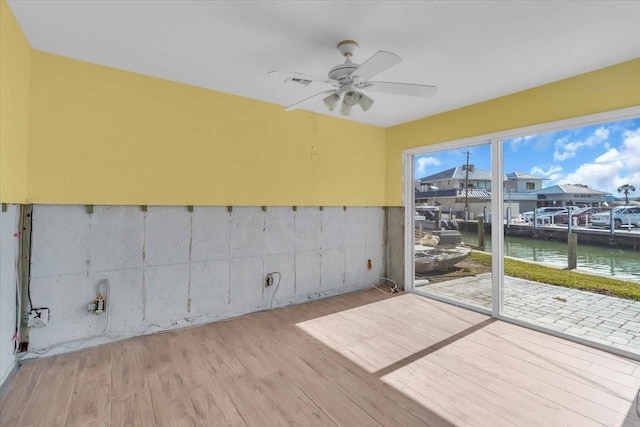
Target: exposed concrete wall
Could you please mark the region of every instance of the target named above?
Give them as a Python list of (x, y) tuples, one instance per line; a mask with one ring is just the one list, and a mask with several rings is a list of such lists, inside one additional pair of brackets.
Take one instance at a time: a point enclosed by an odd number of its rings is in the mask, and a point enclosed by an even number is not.
[(404, 281), (404, 208), (398, 207), (388, 207), (387, 211), (385, 228), (386, 240), (386, 248), (387, 252), (386, 257), (386, 267), (388, 278), (394, 280), (402, 290), (406, 289)]
[(19, 257), (19, 239), (13, 235), (19, 230), (19, 205), (7, 205), (7, 212), (0, 212), (0, 385), (2, 384), (15, 365), (13, 336), (15, 332), (16, 322), (16, 286), (17, 272), (16, 263)]
[[(385, 271), (384, 228), (384, 210), (380, 208), (300, 207), (295, 211), (290, 207), (234, 207), (231, 213), (224, 207), (197, 207), (191, 212), (185, 207), (150, 207), (144, 213), (139, 206), (95, 206), (92, 214), (87, 213), (85, 206), (35, 205), (33, 216), (31, 281), (32, 297), (35, 306), (50, 307), (51, 316), (49, 326), (30, 329), (30, 355), (38, 353), (52, 354), (132, 336), (208, 322), (270, 308), (275, 286), (263, 288), (265, 274), (278, 271), (282, 277), (272, 305), (278, 307), (365, 288), (378, 283)], [(99, 281), (109, 280), (108, 314), (97, 315), (87, 313), (87, 306), (97, 294)], [(369, 259), (374, 263), (371, 271), (366, 267)]]

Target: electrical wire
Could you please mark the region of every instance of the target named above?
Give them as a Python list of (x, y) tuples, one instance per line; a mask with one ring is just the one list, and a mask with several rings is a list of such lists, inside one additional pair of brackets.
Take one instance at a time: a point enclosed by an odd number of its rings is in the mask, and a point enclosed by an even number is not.
[[(93, 339), (102, 338), (114, 339), (130, 337), (126, 335), (111, 335), (107, 333), (110, 327), (110, 314), (111, 306), (109, 296), (110, 298), (110, 283), (108, 279), (102, 279), (98, 284), (98, 293), (104, 296), (105, 300), (105, 325), (100, 334), (96, 334), (79, 340), (72, 340), (61, 342), (51, 346), (44, 350), (39, 351), (35, 350), (28, 351), (24, 353), (20, 360), (24, 360), (29, 355), (43, 355), (59, 347), (65, 346), (69, 350), (76, 350), (82, 347), (87, 342)], [(151, 325), (141, 334), (145, 334), (148, 329), (155, 325)], [(77, 345), (73, 346), (68, 346), (75, 343), (77, 342)]]
[(393, 284), (389, 292), (382, 290), (379, 286), (383, 284), (381, 282), (379, 285), (373, 286), (376, 289), (385, 294), (391, 294), (399, 292), (397, 282), (391, 279), (382, 277), (378, 280), (385, 282), (383, 281), (389, 282)]
[[(37, 308), (32, 304), (31, 289), (31, 284), (30, 273), (26, 279), (27, 283), (27, 293), (29, 304), (29, 309), (32, 310)], [(33, 209), (30, 213), (25, 215), (27, 221), (33, 222)], [(21, 228), (20, 233), (27, 229), (31, 230), (31, 226), (27, 227), (20, 221)], [(20, 244), (20, 252), (19, 256), (22, 257), (24, 248), (22, 244), (22, 237), (21, 235)], [(31, 250), (31, 239), (32, 235), (29, 233), (29, 244), (28, 246), (30, 252)], [(31, 258), (31, 254), (27, 254), (29, 255), (29, 262)], [(23, 273), (21, 266), (21, 274)]]
[[(134, 334), (120, 334), (114, 335), (108, 334), (100, 335), (96, 335), (76, 340), (70, 340), (54, 344), (45, 349), (39, 350), (30, 350), (24, 353), (20, 356), (19, 361), (29, 359), (29, 355), (41, 356), (47, 354), (53, 350), (63, 346), (68, 350), (76, 350), (82, 348), (85, 344), (91, 340), (99, 338), (104, 338), (112, 340), (118, 340), (147, 335), (147, 332), (153, 327), (161, 328), (162, 326), (158, 324), (150, 324), (141, 332), (137, 332)], [(154, 332), (151, 334), (157, 334), (171, 332), (170, 330), (164, 330), (160, 331)], [(71, 347), (70, 344), (77, 344)]]
[[(17, 354), (20, 344), (20, 332), (22, 304), (21, 287), (20, 285), (22, 274), (20, 251), (21, 245), (21, 238), (19, 237), (14, 244), (15, 270), (16, 301), (16, 314), (14, 336), (13, 335), (14, 343), (13, 355)], [(16, 222), (20, 224), (19, 216), (21, 211), (17, 208), (16, 218)]]
[[(100, 336), (104, 336), (109, 328), (110, 326), (110, 312), (111, 308), (110, 297), (110, 283), (108, 279), (102, 279), (98, 284), (98, 291), (99, 295), (103, 295), (105, 300), (105, 306), (106, 304), (105, 311), (106, 319), (105, 326)], [(104, 284), (106, 290), (103, 294), (102, 290)]]
[(281, 273), (277, 272), (271, 272), (266, 275), (266, 279), (267, 283), (271, 278), (273, 280), (273, 275), (278, 275), (278, 279), (274, 289), (271, 296), (269, 309), (273, 309), (273, 305), (276, 293), (277, 293), (281, 280)]
[[(28, 276), (26, 280), (27, 282), (27, 294), (29, 303), (29, 307), (30, 311), (33, 310), (39, 310), (44, 309), (48, 310), (48, 307), (35, 307), (32, 301), (31, 290), (31, 280)], [(29, 233), (29, 250), (31, 250), (32, 242), (32, 235), (33, 234)], [(33, 221), (33, 210), (31, 213), (26, 215), (30, 221)], [(20, 247), (20, 258), (24, 249), (21, 242)], [(26, 227), (25, 228), (21, 221), (20, 223), (23, 229), (19, 232), (22, 233)], [(29, 255), (29, 260), (31, 257), (29, 253)], [(19, 241), (22, 242), (22, 239)], [(22, 275), (22, 269), (21, 272)]]
[(32, 302), (31, 293), (30, 283), (30, 279), (27, 279), (27, 293), (28, 297), (29, 305), (30, 310), (35, 309), (35, 308)]

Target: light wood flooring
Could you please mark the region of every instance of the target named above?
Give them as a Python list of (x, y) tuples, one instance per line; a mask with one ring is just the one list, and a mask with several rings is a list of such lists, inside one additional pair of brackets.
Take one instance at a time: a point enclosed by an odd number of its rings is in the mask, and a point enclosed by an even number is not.
[(640, 386), (640, 364), (623, 358), (489, 318), (483, 315), (410, 294), (383, 295), (376, 289), (169, 333), (139, 337), (107, 345), (24, 363), (4, 387), (0, 400), (0, 426), (211, 426), (215, 425), (256, 426), (303, 425), (324, 426), (416, 426), (420, 425), (537, 426), (640, 426), (634, 400)]

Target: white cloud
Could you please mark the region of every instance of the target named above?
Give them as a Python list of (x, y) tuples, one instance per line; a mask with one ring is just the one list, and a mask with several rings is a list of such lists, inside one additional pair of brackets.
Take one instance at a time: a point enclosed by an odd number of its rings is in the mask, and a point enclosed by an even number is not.
[(418, 157), (415, 162), (415, 174), (416, 178), (421, 178), (436, 172), (427, 170), (429, 166), (437, 166), (441, 164), (440, 160), (434, 157), (423, 156), (425, 157)]
[(587, 185), (592, 188), (608, 192), (617, 196), (617, 188), (625, 184), (630, 184), (640, 189), (640, 127), (636, 130), (630, 130), (623, 133), (624, 140), (617, 149), (612, 147), (595, 159), (593, 163), (584, 164), (579, 167), (573, 172), (566, 175), (563, 180), (568, 183), (574, 184), (578, 183)]
[(614, 147), (609, 147), (605, 153), (599, 156), (595, 159), (595, 163), (599, 163), (601, 164), (606, 163), (610, 163), (619, 161), (620, 157), (620, 152)]
[(624, 141), (622, 145), (623, 155), (626, 159), (626, 167), (631, 172), (640, 172), (640, 127), (639, 129), (626, 131), (624, 133)]
[(552, 184), (563, 177), (562, 172), (563, 168), (556, 165), (552, 165), (546, 170), (540, 167), (536, 166), (533, 167), (530, 172), (533, 175), (539, 176), (545, 178), (549, 180), (549, 185), (554, 185)]
[(521, 146), (526, 145), (526, 143), (532, 139), (537, 137), (539, 135), (528, 135), (526, 136), (513, 138), (508, 141), (510, 145), (511, 151), (517, 151), (520, 147)]
[(606, 141), (609, 135), (609, 130), (604, 127), (600, 127), (594, 131), (594, 134), (583, 140), (575, 141), (569, 141), (569, 137), (564, 137), (555, 141), (555, 150), (553, 154), (553, 159), (558, 162), (563, 161), (569, 158), (575, 157), (579, 150), (584, 147), (594, 147)]

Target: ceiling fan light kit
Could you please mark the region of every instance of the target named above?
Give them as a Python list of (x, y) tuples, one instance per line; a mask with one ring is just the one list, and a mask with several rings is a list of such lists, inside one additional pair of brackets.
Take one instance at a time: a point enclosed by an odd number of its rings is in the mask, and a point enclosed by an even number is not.
[(345, 116), (349, 116), (351, 114), (352, 106), (347, 104), (343, 102), (343, 103), (340, 110), (341, 115)]
[(358, 103), (363, 110), (365, 112), (370, 109), (374, 102), (374, 100), (363, 93), (359, 93), (359, 99)]
[(335, 108), (340, 100), (340, 95), (337, 93), (332, 93), (332, 94), (323, 99), (323, 101), (325, 105), (329, 111), (334, 111)]
[(390, 52), (379, 51), (368, 59), (362, 64), (353, 63), (351, 59), (359, 46), (357, 42), (350, 40), (345, 40), (337, 44), (338, 51), (345, 57), (345, 62), (331, 68), (326, 78), (293, 72), (272, 71), (268, 74), (285, 77), (284, 83), (296, 83), (303, 86), (307, 86), (313, 83), (318, 83), (332, 86), (333, 88), (313, 95), (286, 107), (284, 111), (292, 111), (317, 98), (323, 97), (323, 103), (329, 111), (334, 111), (342, 99), (340, 113), (345, 116), (350, 116), (353, 106), (358, 105), (366, 112), (372, 107), (374, 100), (361, 91), (367, 91), (380, 92), (398, 95), (421, 97), (431, 97), (438, 91), (435, 86), (405, 83), (369, 81), (375, 76), (401, 61), (399, 56)]

